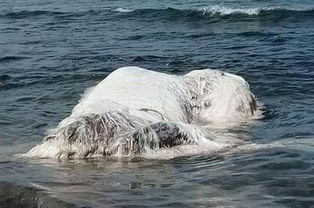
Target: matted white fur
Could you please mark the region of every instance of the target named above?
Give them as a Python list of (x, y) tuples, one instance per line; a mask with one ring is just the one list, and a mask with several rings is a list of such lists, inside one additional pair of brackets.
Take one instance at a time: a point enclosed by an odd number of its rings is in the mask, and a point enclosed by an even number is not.
[(96, 86), (87, 90), (73, 110), (71, 115), (60, 122), (59, 126), (38, 145), (31, 149), (25, 156), (32, 157), (69, 158), (80, 158), (106, 156), (143, 156), (149, 158), (159, 157), (163, 154), (170, 158), (177, 155), (192, 154), (199, 152), (216, 152), (235, 147), (244, 142), (238, 138), (219, 137), (209, 126), (220, 126), (220, 128), (245, 121), (257, 115), (261, 114), (257, 108), (255, 97), (250, 91), (248, 83), (241, 77), (213, 69), (195, 70), (183, 76), (172, 75), (151, 71), (137, 67), (124, 67), (116, 70), (110, 74)]

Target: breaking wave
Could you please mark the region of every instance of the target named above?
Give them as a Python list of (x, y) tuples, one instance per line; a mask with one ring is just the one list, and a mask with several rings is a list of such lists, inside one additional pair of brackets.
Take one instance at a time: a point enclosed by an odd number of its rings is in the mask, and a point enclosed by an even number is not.
[(144, 12), (145, 10), (150, 11), (153, 13), (155, 11), (163, 12), (163, 11), (171, 13), (171, 12), (176, 13), (174, 12), (193, 13), (198, 13), (202, 15), (222, 15), (239, 14), (254, 15), (258, 15), (262, 10), (267, 11), (276, 9), (274, 8), (231, 8), (218, 5), (212, 5), (214, 6), (202, 7), (198, 9), (186, 10), (181, 10), (172, 8), (162, 9), (139, 9), (135, 10), (123, 8), (118, 8), (111, 11), (114, 11), (124, 13), (137, 12), (135, 11)]
[[(314, 18), (314, 8), (304, 10), (300, 9), (295, 9), (280, 7), (242, 8), (227, 7), (219, 5), (213, 5), (205, 7), (191, 9), (187, 9), (165, 8), (161, 9), (149, 8), (140, 9), (122, 8), (115, 8), (98, 10), (94, 10), (71, 12), (47, 11), (43, 10), (27, 11), (19, 11), (0, 14), (0, 18), (10, 18), (17, 19), (30, 18), (38, 16), (57, 16), (66, 18), (67, 17), (80, 17), (88, 15), (115, 15), (116, 14), (125, 15), (127, 17), (140, 18), (144, 18), (141, 20), (145, 20), (145, 18), (156, 19), (161, 19), (165, 18), (168, 19), (189, 18), (198, 20), (216, 17), (221, 17), (221, 18), (230, 16), (235, 17), (249, 17), (276, 18), (296, 17), (299, 18)], [(120, 16), (118, 15), (118, 19)]]
[(314, 15), (314, 9), (305, 10), (284, 8), (276, 7), (250, 8), (238, 8), (226, 7), (218, 5), (213, 5), (211, 6), (203, 7), (194, 9), (186, 10), (182, 10), (173, 8), (159, 9), (138, 9), (134, 10), (130, 9), (122, 8), (115, 9), (114, 11), (124, 13), (130, 13), (130, 15), (139, 16), (143, 16), (143, 17), (148, 15), (152, 17), (152, 16), (167, 17), (165, 16), (172, 17), (201, 17), (205, 18), (216, 17), (237, 16), (242, 17), (248, 16), (252, 17), (257, 16), (274, 16), (272, 17), (281, 16), (288, 16), (313, 17)]
[(232, 8), (216, 5), (212, 6), (205, 7), (198, 9), (203, 15), (208, 15), (206, 14), (213, 15), (227, 15), (235, 14), (254, 15), (259, 15), (261, 11), (267, 11), (276, 9), (274, 8)]

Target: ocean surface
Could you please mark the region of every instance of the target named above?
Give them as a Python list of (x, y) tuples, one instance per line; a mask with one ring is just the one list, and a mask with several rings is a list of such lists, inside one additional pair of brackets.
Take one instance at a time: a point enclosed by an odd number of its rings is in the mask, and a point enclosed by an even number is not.
[[(314, 207), (314, 2), (310, 0), (180, 0), (176, 1), (164, 0), (24, 0), (0, 0), (0, 207), (149, 207)], [(46, 131), (54, 127), (69, 114), (87, 88), (95, 85), (116, 68), (131, 65), (172, 74), (183, 74), (195, 69), (210, 68), (219, 69), (242, 76), (249, 82), (252, 90), (260, 102), (264, 104), (264, 118), (239, 133), (247, 140), (255, 144), (261, 144), (265, 147), (254, 151), (227, 154), (190, 156), (166, 160), (148, 160), (140, 159), (128, 161), (105, 159), (59, 161), (18, 159), (13, 155), (25, 152), (41, 141)]]

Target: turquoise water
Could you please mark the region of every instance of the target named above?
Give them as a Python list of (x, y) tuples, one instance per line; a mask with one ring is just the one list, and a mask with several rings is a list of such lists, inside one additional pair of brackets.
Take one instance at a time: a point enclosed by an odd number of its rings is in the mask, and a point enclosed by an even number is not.
[[(41, 1), (37, 0), (19, 1), (0, 1), (0, 207), (7, 207), (194, 207), (312, 207), (314, 203), (314, 153), (313, 149), (314, 127), (314, 5), (312, 1), (280, 0), (276, 1), (258, 0), (222, 1), (143, 1), (67, 0)], [(194, 69), (210, 67), (241, 75), (250, 83), (252, 91), (265, 106), (265, 117), (244, 131), (235, 132), (255, 144), (269, 144), (269, 148), (264, 148), (257, 151), (231, 154), (186, 157), (160, 161), (153, 160), (117, 161), (106, 159), (73, 161), (23, 160), (13, 158), (14, 153), (23, 153), (39, 142), (47, 130), (54, 127), (69, 114), (86, 88), (95, 85), (117, 67), (134, 65), (172, 74), (182, 74)]]

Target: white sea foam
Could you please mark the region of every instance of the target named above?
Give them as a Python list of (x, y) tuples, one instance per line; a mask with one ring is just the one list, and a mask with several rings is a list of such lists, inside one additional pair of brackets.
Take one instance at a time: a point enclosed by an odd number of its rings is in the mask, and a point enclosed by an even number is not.
[(205, 14), (216, 15), (224, 15), (237, 14), (256, 15), (260, 14), (261, 11), (265, 10), (269, 10), (276, 9), (271, 7), (267, 8), (236, 8), (226, 7), (218, 5), (213, 5), (211, 6), (203, 7), (198, 10), (203, 13), (205, 16)]
[(113, 72), (96, 86), (87, 90), (80, 101), (74, 108), (71, 115), (63, 120), (56, 129), (45, 138), (43, 142), (30, 150), (25, 156), (32, 157), (67, 158), (79, 158), (109, 156), (127, 157), (136, 156), (142, 156), (148, 158), (171, 158), (177, 156), (196, 154), (208, 154), (230, 150), (244, 144), (244, 136), (226, 131), (226, 127), (236, 126), (262, 114), (256, 105), (255, 97), (250, 91), (248, 83), (241, 77), (220, 71), (208, 69), (192, 71), (184, 76), (178, 76), (155, 72), (137, 67), (124, 67)]
[(121, 12), (122, 13), (126, 13), (134, 11), (135, 10), (124, 8), (115, 8), (117, 9), (113, 9), (112, 11)]

